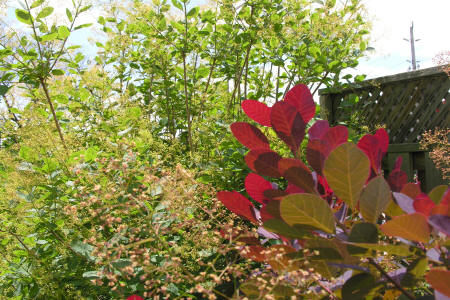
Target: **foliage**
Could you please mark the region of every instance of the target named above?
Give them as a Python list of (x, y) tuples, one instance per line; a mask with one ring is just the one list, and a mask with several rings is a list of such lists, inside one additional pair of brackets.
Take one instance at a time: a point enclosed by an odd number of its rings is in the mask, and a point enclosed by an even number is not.
[[(249, 174), (245, 181), (246, 190), (255, 202), (251, 201), (236, 191), (222, 191), (217, 194), (218, 199), (231, 211), (257, 225), (262, 240), (252, 240), (241, 253), (244, 257), (266, 264), (269, 271), (255, 276), (241, 285), (240, 289), (249, 298), (271, 297), (277, 299), (296, 297), (311, 299), (321, 299), (324, 292), (330, 299), (361, 299), (381, 297), (393, 299), (403, 294), (400, 298), (416, 299), (420, 292), (431, 293), (428, 287), (421, 291), (416, 290), (417, 283), (427, 282), (434, 289), (436, 298), (450, 296), (448, 285), (448, 236), (450, 232), (450, 189), (446, 186), (439, 186), (427, 195), (420, 190), (419, 184), (407, 183), (407, 176), (401, 169), (401, 158), (397, 160), (396, 165), (386, 181), (382, 176), (381, 161), (388, 149), (388, 135), (384, 129), (377, 130), (375, 134), (362, 137), (356, 145), (348, 141), (347, 128), (343, 126), (329, 127), (327, 121), (316, 121), (309, 130), (306, 157), (310, 167), (305, 165), (300, 154), (300, 146), (305, 134), (305, 129), (315, 112), (315, 106), (311, 94), (305, 85), (300, 84), (292, 88), (283, 100), (270, 107), (254, 101), (243, 101), (242, 108), (248, 116), (261, 125), (270, 127), (291, 151), (291, 157), (286, 158), (273, 151), (265, 135), (255, 125), (240, 122), (230, 125), (234, 136), (250, 150), (245, 157), (246, 164), (256, 173)], [(287, 181), (282, 188), (267, 179), (280, 177)], [(271, 279), (270, 273), (276, 275)]]
[(443, 179), (450, 180), (450, 142), (449, 144), (450, 129), (443, 129), (437, 128), (432, 131), (430, 130), (425, 132), (422, 136), (420, 143), (421, 147), (429, 151), (429, 156), (433, 161), (437, 169), (441, 171)]
[[(3, 297), (26, 299), (121, 299), (134, 293), (148, 296), (189, 297), (232, 297), (241, 279), (257, 273), (258, 264), (245, 261), (236, 253), (244, 249), (233, 242), (255, 240), (255, 232), (248, 233), (248, 224), (224, 214), (213, 200), (214, 187), (244, 190), (243, 180), (249, 171), (242, 156), (246, 149), (229, 135), (229, 123), (241, 120), (240, 103), (247, 98), (264, 98), (266, 103), (276, 102), (298, 81), (308, 81), (316, 91), (320, 83), (328, 87), (338, 87), (341, 70), (356, 66), (367, 45), (367, 25), (362, 17), (363, 7), (358, 0), (341, 5), (334, 2), (253, 0), (240, 3), (233, 1), (216, 1), (205, 7), (194, 7), (187, 1), (89, 1), (104, 9), (97, 22), (105, 36), (95, 41), (100, 53), (91, 59), (82, 47), (69, 43), (74, 32), (85, 32), (93, 24), (81, 22), (81, 17), (93, 7), (84, 0), (59, 2), (55, 9), (42, 0), (25, 0), (22, 6), (13, 10), (20, 26), (2, 26), (0, 38), (0, 98), (5, 109), (0, 118), (0, 251), (4, 258), (0, 262), (0, 293)], [(282, 154), (291, 151), (280, 143), (273, 145), (277, 135), (266, 132), (270, 144)], [(227, 243), (215, 236), (220, 223), (221, 236), (229, 237)], [(291, 147), (297, 147), (301, 139), (289, 141)], [(246, 239), (236, 237), (246, 231)]]

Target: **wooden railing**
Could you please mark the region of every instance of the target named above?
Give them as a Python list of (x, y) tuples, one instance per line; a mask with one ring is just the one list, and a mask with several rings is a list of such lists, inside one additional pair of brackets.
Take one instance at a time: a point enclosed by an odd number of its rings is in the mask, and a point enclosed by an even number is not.
[(450, 77), (444, 72), (442, 66), (368, 80), (341, 90), (319, 90), (322, 117), (327, 120), (333, 125), (350, 120), (357, 120), (358, 124), (366, 126), (371, 130), (383, 125), (389, 133), (390, 143), (387, 158), (384, 163), (385, 174), (389, 173), (397, 156), (403, 156), (403, 168), (408, 174), (411, 181), (416, 175), (426, 192), (437, 185), (445, 183), (429, 158), (427, 152), (419, 147), (419, 142), (424, 131), (438, 128), (449, 128), (450, 122), (449, 102), (450, 98)]

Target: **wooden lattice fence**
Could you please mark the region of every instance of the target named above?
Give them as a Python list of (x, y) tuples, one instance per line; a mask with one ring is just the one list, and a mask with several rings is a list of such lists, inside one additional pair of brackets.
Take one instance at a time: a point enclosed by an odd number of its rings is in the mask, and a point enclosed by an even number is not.
[(372, 130), (379, 126), (384, 126), (390, 135), (390, 147), (383, 167), (387, 175), (392, 168), (395, 158), (400, 155), (404, 158), (403, 166), (411, 181), (416, 174), (427, 192), (436, 185), (444, 183), (440, 174), (436, 169), (425, 151), (419, 147), (419, 141), (423, 132), (427, 130), (432, 130), (436, 128), (449, 128), (450, 122), (449, 104), (450, 98), (450, 79), (440, 66), (421, 70), (368, 80), (344, 89), (332, 91), (328, 90), (319, 90), (322, 116), (334, 125), (352, 119)]

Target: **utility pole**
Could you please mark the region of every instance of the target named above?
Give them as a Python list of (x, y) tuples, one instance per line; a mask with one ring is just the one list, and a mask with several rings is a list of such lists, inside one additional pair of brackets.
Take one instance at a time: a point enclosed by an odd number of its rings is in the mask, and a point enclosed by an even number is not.
[(413, 22), (411, 23), (410, 32), (410, 38), (409, 40), (405, 38), (404, 39), (405, 41), (410, 42), (411, 48), (411, 61), (408, 60), (408, 62), (411, 62), (412, 68), (412, 70), (416, 70), (417, 68), (417, 63), (415, 53), (415, 41), (419, 41), (421, 39), (414, 39)]

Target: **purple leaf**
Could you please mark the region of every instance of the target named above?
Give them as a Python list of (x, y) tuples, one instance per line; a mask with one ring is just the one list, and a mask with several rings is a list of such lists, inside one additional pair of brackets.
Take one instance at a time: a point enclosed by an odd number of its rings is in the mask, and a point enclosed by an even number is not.
[(396, 192), (393, 192), (393, 195), (398, 205), (402, 210), (408, 214), (414, 213), (417, 211), (415, 211), (413, 203), (414, 203), (414, 200), (404, 194)]
[(450, 218), (449, 216), (441, 215), (431, 215), (428, 219), (428, 223), (438, 230), (444, 233), (448, 236), (450, 236)]

